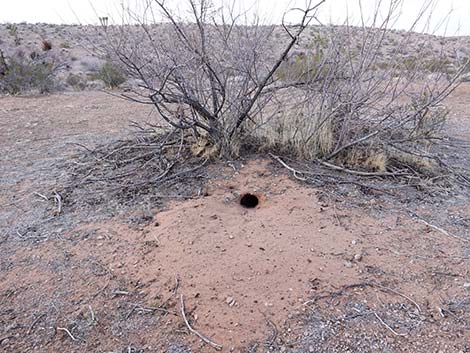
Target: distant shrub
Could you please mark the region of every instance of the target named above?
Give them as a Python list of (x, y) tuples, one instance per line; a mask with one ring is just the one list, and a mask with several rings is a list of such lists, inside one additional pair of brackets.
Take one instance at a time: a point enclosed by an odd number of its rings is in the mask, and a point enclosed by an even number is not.
[(51, 42), (47, 40), (43, 40), (42, 43), (42, 50), (44, 51), (48, 51), (52, 49), (52, 44)]
[(82, 67), (82, 71), (86, 72), (97, 73), (100, 71), (101, 65), (102, 65), (100, 60), (95, 57), (87, 57), (81, 60), (80, 61), (80, 66)]
[(66, 49), (70, 49), (71, 47), (71, 46), (69, 42), (63, 42), (60, 44), (60, 48)]
[(66, 80), (66, 84), (71, 87), (77, 90), (83, 90), (86, 88), (87, 84), (87, 79), (81, 75), (80, 74), (76, 74), (70, 73), (72, 74), (69, 74)]
[(25, 55), (22, 51), (11, 57), (3, 57), (3, 65), (2, 74), (0, 82), (0, 91), (5, 93), (14, 94), (35, 90), (39, 91), (39, 93), (47, 93), (52, 91), (56, 86), (56, 74), (60, 66), (49, 58), (39, 56), (38, 54)]
[(18, 31), (18, 27), (14, 24), (8, 24), (7, 27), (8, 33), (9, 31), (10, 36), (12, 36), (14, 40), (14, 44), (18, 47), (21, 43), (21, 39), (19, 36)]
[(122, 69), (116, 65), (110, 62), (105, 62), (101, 67), (98, 73), (97, 78), (103, 81), (107, 87), (112, 88), (116, 88), (126, 81), (125, 75)]

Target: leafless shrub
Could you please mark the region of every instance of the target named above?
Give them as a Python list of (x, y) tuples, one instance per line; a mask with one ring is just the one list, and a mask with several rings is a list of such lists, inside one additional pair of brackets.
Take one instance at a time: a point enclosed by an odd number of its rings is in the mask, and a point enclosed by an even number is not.
[(308, 24), (314, 20), (317, 8), (325, 1), (320, 1), (316, 4), (309, 2), (304, 10), (300, 10), (301, 18), (297, 26), (291, 28), (291, 36), (280, 52), (273, 49), (271, 40), (275, 26), (264, 26), (256, 21), (248, 25), (247, 19), (225, 9), (217, 10), (206, 0), (188, 0), (192, 23), (188, 23), (162, 1), (145, 1), (146, 11), (138, 16), (129, 12), (130, 19), (139, 24), (135, 26), (109, 26), (104, 34), (107, 39), (105, 54), (120, 61), (125, 67), (129, 76), (139, 80), (142, 90), (136, 90), (134, 95), (126, 95), (129, 99), (154, 105), (163, 119), (171, 126), (179, 129), (192, 131), (196, 140), (206, 141), (215, 154), (229, 155), (237, 152), (246, 121), (254, 119), (271, 101), (275, 93), (275, 73), (287, 56)]
[[(362, 17), (362, 25), (356, 27), (347, 22), (342, 26), (323, 25), (317, 21), (317, 10), (325, 1), (309, 2), (303, 10), (296, 9), (300, 14), (297, 25), (267, 26), (257, 21), (249, 23), (246, 16), (240, 15), (228, 8), (215, 9), (207, 0), (188, 0), (191, 18), (180, 17), (165, 1), (145, 0), (143, 14), (128, 12), (124, 18), (136, 25), (107, 26), (103, 34), (107, 41), (101, 53), (124, 66), (129, 76), (137, 80), (139, 88), (123, 97), (137, 102), (154, 105), (160, 116), (170, 127), (190, 132), (196, 142), (195, 155), (216, 156), (237, 154), (243, 145), (253, 141), (265, 147), (278, 149), (336, 168), (346, 167), (387, 172), (388, 176), (421, 165), (413, 162), (420, 156), (430, 155), (432, 145), (438, 143), (447, 112), (442, 102), (456, 87), (468, 63), (455, 67), (441, 51), (432, 56), (408, 57), (403, 50), (413, 38), (417, 23), (426, 16), (430, 1), (426, 3), (410, 30), (402, 34), (391, 49), (384, 50), (392, 23), (396, 19), (402, 0), (392, 0), (384, 17), (377, 6), (371, 24)], [(313, 25), (312, 30), (313, 37), (304, 49), (293, 51), (309, 25)], [(283, 40), (279, 28), (286, 39), (281, 47), (273, 45)], [(421, 168), (424, 172), (431, 164), (422, 163)]]

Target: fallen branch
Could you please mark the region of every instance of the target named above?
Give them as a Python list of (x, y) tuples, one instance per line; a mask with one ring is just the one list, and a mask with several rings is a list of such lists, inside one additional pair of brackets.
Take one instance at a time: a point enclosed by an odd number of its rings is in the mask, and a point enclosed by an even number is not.
[(62, 198), (60, 194), (55, 191), (54, 192), (54, 196), (57, 206), (57, 208), (56, 215), (60, 215), (62, 211)]
[(345, 287), (335, 292), (325, 295), (316, 297), (303, 303), (299, 307), (311, 304), (316, 302), (319, 300), (330, 297), (336, 297), (344, 294), (344, 292), (350, 289), (358, 288), (371, 287), (375, 287), (384, 291), (388, 291), (400, 296), (406, 299), (412, 303), (418, 310), (418, 312), (421, 312), (421, 309), (417, 302), (412, 299), (408, 296), (393, 289), (373, 282), (365, 282), (363, 283), (359, 283), (345, 286)]
[(366, 172), (348, 169), (328, 162), (322, 161), (318, 161), (320, 164), (331, 169), (344, 172), (350, 174), (360, 176), (371, 177), (375, 176), (382, 177), (393, 177), (409, 175), (408, 173), (403, 173), (381, 172)]
[(159, 308), (164, 308), (169, 301), (175, 296), (177, 295), (177, 293), (180, 283), (178, 276), (176, 276), (175, 279), (175, 285), (172, 291), (172, 292), (169, 297), (162, 302), (158, 307)]
[(460, 237), (445, 230), (439, 227), (428, 222), (421, 218), (416, 215), (415, 214), (416, 219), (422, 223), (433, 229), (438, 231), (447, 236), (466, 242), (470, 242), (470, 240), (462, 237)]
[(383, 320), (376, 312), (373, 312), (374, 316), (378, 319), (381, 324), (383, 325), (390, 331), (395, 335), (398, 336), (406, 336), (406, 334), (399, 333), (397, 332), (386, 323)]
[(204, 335), (200, 333), (193, 328), (191, 326), (186, 316), (184, 301), (184, 300), (182, 293), (180, 297), (181, 309), (181, 313), (184, 321), (189, 331), (197, 336), (204, 342), (212, 347), (216, 350), (219, 351), (224, 347), (214, 342), (210, 339)]
[(67, 333), (70, 338), (74, 341), (78, 341), (79, 340), (72, 335), (72, 334), (67, 328), (57, 327), (56, 329), (59, 331), (63, 331)]
[(33, 192), (33, 194), (45, 200), (45, 201), (49, 201), (49, 198), (46, 196), (38, 192)]
[(44, 313), (40, 315), (32, 322), (32, 323), (29, 328), (27, 332), (27, 335), (29, 335), (32, 331), (33, 330), (35, 325), (44, 317), (47, 315)]
[(293, 168), (288, 165), (279, 157), (272, 154), (269, 155), (278, 162), (284, 167), (293, 173), (293, 176), (297, 179), (301, 181), (305, 181), (308, 179), (301, 177), (299, 177), (298, 174), (305, 174)]
[(412, 303), (413, 303), (420, 313), (421, 313), (421, 309), (420, 307), (414, 300), (407, 296), (393, 289), (376, 283), (372, 283), (372, 285), (380, 289), (387, 291), (389, 291), (402, 297), (408, 300)]

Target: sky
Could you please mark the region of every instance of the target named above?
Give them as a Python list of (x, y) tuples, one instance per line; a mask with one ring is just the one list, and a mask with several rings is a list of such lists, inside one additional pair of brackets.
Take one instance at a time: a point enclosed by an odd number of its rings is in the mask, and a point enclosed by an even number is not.
[[(142, 4), (142, 0), (0, 0), (0, 22), (9, 23), (27, 22), (32, 23), (42, 22), (46, 23), (67, 24), (75, 23), (92, 24), (98, 24), (98, 16), (107, 16), (118, 20), (124, 2), (126, 6), (134, 6), (138, 3)], [(433, 0), (433, 15), (429, 21), (422, 21), (416, 31), (448, 35), (470, 35), (470, 0)], [(366, 14), (380, 1), (386, 5), (391, 0), (327, 0), (321, 9), (319, 17), (323, 23), (341, 24), (349, 17), (351, 23), (358, 24), (360, 19), (359, 2), (361, 2), (365, 18), (371, 18)], [(264, 21), (278, 23), (286, 9), (305, 4), (305, 0), (255, 0), (235, 0), (240, 7), (256, 10)], [(420, 10), (425, 0), (403, 0), (403, 4), (399, 11), (400, 15), (392, 27), (398, 29), (409, 29)], [(186, 0), (165, 0), (169, 4), (180, 8)], [(212, 0), (216, 5), (233, 0)]]

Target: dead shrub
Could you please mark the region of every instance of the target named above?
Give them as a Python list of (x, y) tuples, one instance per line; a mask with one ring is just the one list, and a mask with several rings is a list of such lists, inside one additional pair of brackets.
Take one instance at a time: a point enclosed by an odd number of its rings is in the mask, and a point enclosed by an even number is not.
[[(385, 14), (378, 1), (369, 22), (364, 20), (359, 28), (346, 23), (342, 26), (319, 24), (311, 30), (313, 37), (303, 48), (299, 43), (305, 29), (316, 22), (316, 11), (325, 1), (309, 2), (306, 8), (299, 11), (301, 20), (296, 25), (264, 26), (257, 22), (248, 24), (230, 8), (215, 9), (207, 0), (187, 0), (190, 18), (177, 16), (178, 11), (167, 2), (155, 0), (149, 10), (163, 18), (162, 24), (143, 14), (132, 13), (133, 18), (139, 18), (138, 25), (108, 26), (101, 31), (106, 42), (100, 50), (109, 61), (101, 68), (99, 76), (112, 89), (126, 80), (119, 67), (138, 83), (138, 87), (125, 95), (126, 99), (154, 106), (165, 125), (192, 135), (194, 140), (193, 154), (211, 157), (233, 157), (252, 146), (280, 151), (338, 170), (348, 169), (372, 171), (385, 176), (403, 175), (423, 171), (427, 173), (432, 169), (425, 156), (421, 166), (416, 160), (426, 148), (426, 144), (440, 135), (447, 116), (446, 110), (441, 103), (458, 85), (462, 75), (468, 68), (468, 62), (455, 65), (440, 50), (431, 55), (410, 54), (404, 49), (413, 44), (420, 48), (428, 47), (429, 36), (415, 36), (416, 26), (428, 13), (420, 11), (411, 29), (402, 33), (388, 48), (390, 28), (400, 13), (401, 0), (392, 0)], [(392, 153), (398, 146), (407, 157)], [(280, 27), (284, 32), (284, 38), (277, 31)]]

